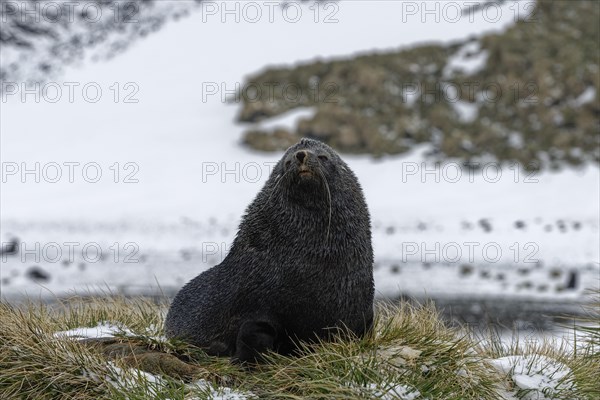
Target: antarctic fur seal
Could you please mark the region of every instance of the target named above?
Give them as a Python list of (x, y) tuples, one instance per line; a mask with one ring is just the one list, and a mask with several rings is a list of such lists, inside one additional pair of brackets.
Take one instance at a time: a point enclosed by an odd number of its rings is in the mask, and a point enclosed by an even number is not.
[(172, 302), (166, 318), (165, 329), (167, 336), (179, 338), (204, 349), (210, 355), (229, 356), (236, 362), (260, 362), (261, 354), (270, 350), (283, 354), (293, 353), (299, 341), (328, 340), (335, 333), (343, 331), (361, 337), (371, 328), (373, 317), (373, 257), (369, 214), (360, 184), (352, 171), (332, 148), (316, 140), (303, 139), (287, 150), (272, 172), (265, 185), (247, 209), (230, 251), (221, 263), (195, 277), (181, 289)]

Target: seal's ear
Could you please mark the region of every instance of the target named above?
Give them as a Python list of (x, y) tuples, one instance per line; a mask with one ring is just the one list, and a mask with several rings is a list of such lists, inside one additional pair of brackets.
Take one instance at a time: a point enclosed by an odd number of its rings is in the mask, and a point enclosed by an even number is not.
[(278, 332), (275, 324), (268, 320), (261, 319), (259, 320), (249, 320), (244, 322), (240, 327), (237, 337), (235, 353), (232, 359), (233, 363), (248, 364), (256, 364), (262, 361), (262, 354), (267, 352), (276, 350), (276, 344), (278, 336)]

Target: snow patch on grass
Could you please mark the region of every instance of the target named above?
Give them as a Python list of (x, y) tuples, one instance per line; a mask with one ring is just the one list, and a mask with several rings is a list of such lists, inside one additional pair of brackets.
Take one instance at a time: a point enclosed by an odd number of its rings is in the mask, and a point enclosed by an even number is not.
[[(140, 393), (155, 398), (169, 389), (169, 381), (162, 377), (134, 368), (121, 368), (109, 361), (107, 365), (108, 373), (104, 378), (93, 372), (83, 370), (83, 374), (98, 382), (107, 382), (118, 391), (124, 393)], [(76, 340), (110, 338), (120, 335), (136, 336), (134, 332), (122, 324), (103, 321), (92, 327), (79, 327), (65, 331), (56, 332), (53, 336), (59, 339), (71, 338)], [(227, 387), (214, 387), (208, 382), (204, 380), (199, 380), (194, 383), (186, 386), (190, 391), (203, 393), (203, 399), (220, 400), (243, 400), (255, 398), (255, 394), (236, 391)], [(145, 330), (149, 332), (157, 332), (156, 326), (152, 324)], [(153, 339), (163, 342), (167, 340), (164, 336), (152, 336)], [(201, 397), (191, 397), (190, 400), (199, 399)]]
[(520, 399), (525, 400), (545, 400), (555, 399), (557, 394), (563, 398), (561, 393), (572, 392), (576, 389), (575, 384), (567, 381), (568, 376), (571, 374), (571, 369), (564, 364), (548, 357), (539, 355), (532, 354), (530, 355), (515, 355), (498, 358), (490, 361), (491, 365), (500, 372), (509, 376), (515, 384), (515, 390), (521, 395)]
[(459, 120), (464, 123), (470, 123), (474, 122), (477, 118), (479, 114), (479, 103), (472, 103), (464, 101), (456, 101), (450, 103), (454, 110), (459, 116)]
[(166, 381), (162, 378), (138, 369), (123, 369), (118, 367), (111, 362), (108, 362), (110, 373), (105, 379), (114, 387), (123, 393), (127, 393), (132, 390), (142, 390), (147, 394), (156, 397), (166, 385)]
[[(205, 395), (209, 397), (203, 397), (202, 399), (208, 398), (210, 400), (245, 400), (254, 399), (258, 398), (252, 393), (248, 392), (242, 392), (226, 387), (221, 387), (215, 388), (208, 382), (204, 380), (199, 380), (190, 386), (202, 390), (204, 396)], [(201, 400), (201, 397), (193, 397), (189, 400)]]
[(281, 129), (294, 130), (298, 124), (299, 121), (303, 119), (309, 119), (313, 118), (317, 111), (315, 107), (298, 107), (282, 114), (268, 119), (268, 120), (259, 122), (253, 126), (255, 129), (266, 130), (271, 131), (269, 130)]
[(107, 338), (114, 337), (118, 334), (124, 334), (130, 336), (134, 334), (129, 329), (121, 325), (113, 324), (109, 322), (102, 322), (93, 327), (80, 327), (65, 331), (55, 332), (54, 337), (61, 338), (67, 337), (80, 339), (97, 338)]
[(460, 72), (466, 75), (472, 75), (480, 71), (486, 64), (489, 54), (487, 50), (481, 50), (479, 41), (473, 41), (465, 44), (453, 55), (449, 58), (444, 71), (444, 77), (452, 77), (456, 72)]
[(416, 389), (408, 385), (403, 385), (399, 384), (383, 389), (374, 384), (370, 384), (368, 388), (373, 394), (376, 398), (386, 400), (415, 400), (421, 398), (421, 393)]

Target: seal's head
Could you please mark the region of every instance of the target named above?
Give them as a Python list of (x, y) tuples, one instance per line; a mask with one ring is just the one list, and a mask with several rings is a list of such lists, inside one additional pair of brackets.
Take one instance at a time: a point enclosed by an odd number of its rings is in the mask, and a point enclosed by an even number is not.
[(283, 158), (284, 162), (283, 169), (285, 174), (290, 174), (294, 181), (301, 184), (319, 180), (323, 172), (327, 173), (328, 166), (333, 154), (332, 149), (322, 143), (308, 139), (302, 139), (301, 141), (287, 150)]
[(358, 184), (354, 176), (346, 165), (332, 148), (325, 144), (316, 140), (304, 138), (286, 151), (274, 173), (281, 189), (289, 199), (310, 208), (315, 202), (321, 204), (324, 197), (331, 202), (332, 190), (351, 184)]

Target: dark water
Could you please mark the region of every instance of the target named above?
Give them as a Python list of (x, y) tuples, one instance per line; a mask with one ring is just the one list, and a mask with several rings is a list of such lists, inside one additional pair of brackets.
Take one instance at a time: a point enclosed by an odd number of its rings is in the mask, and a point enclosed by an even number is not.
[(431, 300), (442, 317), (451, 325), (470, 327), (477, 331), (491, 327), (503, 330), (536, 331), (554, 330), (558, 327), (573, 326), (573, 317), (585, 315), (584, 306), (578, 302), (525, 299), (516, 299), (508, 297), (471, 298), (467, 297), (446, 297), (418, 298), (406, 296), (402, 297), (391, 302), (396, 302), (402, 300), (414, 304), (424, 304)]
[[(440, 315), (449, 325), (467, 327), (477, 331), (490, 328), (513, 331), (550, 331), (565, 327), (572, 326), (574, 317), (585, 315), (586, 311), (580, 302), (563, 300), (559, 302), (550, 300), (518, 299), (507, 297), (471, 297), (415, 297), (403, 295), (394, 299), (376, 299), (376, 302), (396, 304), (402, 300), (414, 305), (421, 305), (433, 302)], [(152, 300), (158, 304), (167, 304), (176, 294), (179, 288), (164, 287), (154, 292), (149, 292), (147, 286), (139, 286), (133, 285), (119, 288), (117, 293), (126, 297), (144, 297)], [(58, 299), (48, 299), (49, 302), (54, 302)]]

